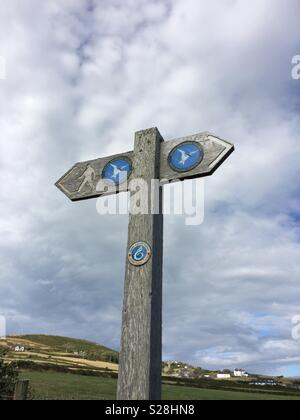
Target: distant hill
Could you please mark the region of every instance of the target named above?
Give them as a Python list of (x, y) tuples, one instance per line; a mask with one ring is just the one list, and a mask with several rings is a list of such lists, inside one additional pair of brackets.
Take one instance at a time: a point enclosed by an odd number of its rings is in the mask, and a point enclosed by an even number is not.
[(109, 362), (118, 363), (118, 352), (115, 351), (102, 345), (85, 340), (65, 337), (46, 335), (24, 335), (20, 336), (8, 337), (8, 341), (12, 339), (15, 343), (19, 341), (30, 347), (30, 343), (35, 344), (33, 348), (40, 347), (55, 352), (59, 352), (71, 354), (82, 354), (86, 358), (90, 360), (100, 360)]

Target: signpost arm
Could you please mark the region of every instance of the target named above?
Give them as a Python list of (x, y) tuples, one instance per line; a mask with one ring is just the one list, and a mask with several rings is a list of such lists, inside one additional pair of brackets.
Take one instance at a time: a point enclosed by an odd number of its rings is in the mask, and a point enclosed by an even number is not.
[[(134, 243), (141, 241), (148, 243), (152, 250), (152, 255), (150, 259), (145, 265), (139, 266), (132, 265), (127, 257), (124, 298), (121, 346), (119, 367), (118, 400), (161, 400), (162, 329), (162, 276), (163, 232), (162, 197), (162, 188), (160, 187), (158, 195), (153, 194), (154, 203), (151, 199), (151, 181), (160, 178), (160, 152), (163, 139), (157, 129), (153, 128), (136, 133), (135, 140), (135, 147), (133, 161), (133, 172), (132, 179), (142, 179), (148, 184), (148, 201), (149, 209), (148, 214), (131, 214), (129, 220), (128, 251)], [(131, 191), (131, 205), (136, 200), (135, 193)], [(151, 208), (159, 208), (158, 214), (151, 214)]]

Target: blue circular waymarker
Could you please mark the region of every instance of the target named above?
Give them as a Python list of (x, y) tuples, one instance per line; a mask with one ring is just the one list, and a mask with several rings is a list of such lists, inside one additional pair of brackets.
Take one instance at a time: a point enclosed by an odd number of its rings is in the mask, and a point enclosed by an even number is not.
[(107, 184), (116, 186), (121, 184), (125, 182), (129, 177), (132, 171), (132, 163), (129, 158), (124, 157), (114, 159), (107, 163), (102, 172), (102, 178)]
[(128, 254), (128, 258), (131, 264), (135, 266), (141, 266), (147, 263), (151, 257), (152, 252), (151, 249), (150, 245), (145, 242), (137, 242), (131, 246), (129, 251)]
[(169, 164), (172, 169), (177, 172), (186, 172), (191, 170), (197, 167), (201, 162), (203, 160), (204, 154), (203, 150), (200, 144), (196, 142), (185, 142), (180, 144), (173, 149), (170, 153), (168, 158)]

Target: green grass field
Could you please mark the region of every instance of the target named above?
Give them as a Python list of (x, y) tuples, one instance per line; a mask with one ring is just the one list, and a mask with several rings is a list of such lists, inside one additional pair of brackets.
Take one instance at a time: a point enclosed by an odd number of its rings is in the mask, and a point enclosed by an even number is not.
[[(67, 400), (114, 400), (116, 395), (116, 387), (117, 383), (115, 379), (92, 377), (69, 374), (50, 372), (23, 372), (20, 377), (30, 380), (34, 399)], [(166, 400), (300, 400), (300, 397), (289, 397), (291, 396), (265, 394), (261, 392), (253, 393), (248, 393), (235, 391), (213, 390), (192, 388), (168, 385), (163, 385), (163, 399)]]

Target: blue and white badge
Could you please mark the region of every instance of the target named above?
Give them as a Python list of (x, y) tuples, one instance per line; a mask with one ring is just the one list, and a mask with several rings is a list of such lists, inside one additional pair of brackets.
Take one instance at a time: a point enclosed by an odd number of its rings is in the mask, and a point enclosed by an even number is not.
[(203, 149), (199, 143), (189, 141), (191, 142), (185, 142), (175, 147), (170, 153), (168, 158), (169, 164), (172, 169), (177, 172), (187, 172), (195, 168), (202, 162), (204, 155)]
[(114, 159), (107, 163), (102, 172), (102, 178), (108, 185), (112, 185), (116, 186), (121, 184), (127, 181), (132, 171), (132, 163), (129, 158), (124, 157)]
[(141, 266), (147, 263), (151, 257), (152, 253), (152, 252), (151, 248), (149, 244), (145, 242), (137, 242), (131, 246), (129, 251), (128, 254), (128, 258), (130, 263), (135, 266)]

